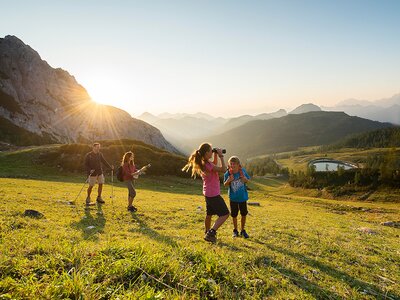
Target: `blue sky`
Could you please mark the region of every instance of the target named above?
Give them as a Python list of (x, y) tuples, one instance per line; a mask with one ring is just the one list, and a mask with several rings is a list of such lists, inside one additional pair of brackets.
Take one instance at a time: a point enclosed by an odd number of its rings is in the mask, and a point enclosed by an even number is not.
[(400, 92), (400, 1), (184, 1), (77, 1), (23, 1), (15, 0), (2, 3), (2, 16), (0, 20), (0, 36), (15, 35), (36, 50), (52, 67), (60, 67), (68, 71), (87, 89), (94, 100), (122, 108), (134, 115), (147, 111), (157, 114), (163, 112), (207, 112), (214, 115), (231, 116), (248, 113), (253, 114), (272, 111), (281, 108), (292, 108), (303, 103), (312, 102), (319, 105), (331, 105), (348, 98), (372, 100), (388, 97)]

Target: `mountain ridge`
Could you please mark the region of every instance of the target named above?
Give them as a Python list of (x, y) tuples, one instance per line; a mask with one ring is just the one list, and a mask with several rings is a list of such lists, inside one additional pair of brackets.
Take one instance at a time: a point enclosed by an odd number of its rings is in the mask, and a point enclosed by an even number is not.
[[(92, 101), (85, 88), (77, 82), (75, 78), (66, 71), (60, 68), (52, 68), (46, 61), (41, 59), (40, 54), (16, 37), (9, 35), (0, 39), (0, 117), (15, 126), (21, 128), (38, 136), (42, 136), (54, 142), (59, 142), (63, 143), (89, 141), (100, 139), (114, 139), (129, 138), (139, 140), (170, 151), (177, 152), (175, 148), (165, 139), (157, 128), (140, 120), (132, 118), (126, 111), (112, 106), (101, 105)], [(7, 139), (2, 142), (13, 142), (12, 137), (1, 136)], [(7, 130), (16, 129), (10, 125)]]
[[(300, 147), (330, 144), (334, 141), (345, 137), (354, 134), (387, 127), (394, 127), (389, 123), (382, 123), (348, 115), (343, 112), (331, 112), (318, 111), (301, 114), (290, 114), (284, 117), (267, 120), (255, 120), (247, 123), (239, 127), (234, 128), (222, 134), (208, 137), (202, 140), (210, 142), (215, 146), (227, 148), (229, 155), (238, 155), (244, 158), (254, 157), (260, 155), (294, 150)], [(202, 142), (199, 140), (193, 140), (191, 146), (196, 147)]]

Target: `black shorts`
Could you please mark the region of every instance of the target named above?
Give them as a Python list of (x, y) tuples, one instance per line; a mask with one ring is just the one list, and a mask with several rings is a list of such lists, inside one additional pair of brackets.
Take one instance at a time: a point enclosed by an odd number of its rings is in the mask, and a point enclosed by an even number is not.
[(229, 214), (229, 211), (227, 206), (223, 198), (219, 195), (218, 196), (212, 197), (205, 197), (206, 205), (206, 211), (207, 215), (213, 215), (224, 216)]
[(247, 205), (247, 201), (243, 202), (238, 202), (230, 201), (231, 215), (233, 217), (237, 217), (238, 215), (239, 209), (240, 211), (241, 216), (246, 216), (248, 213)]

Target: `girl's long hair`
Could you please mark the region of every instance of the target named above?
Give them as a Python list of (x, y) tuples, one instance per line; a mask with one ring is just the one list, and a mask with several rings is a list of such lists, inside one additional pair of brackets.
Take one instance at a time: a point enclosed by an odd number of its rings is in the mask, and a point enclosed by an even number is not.
[(205, 168), (205, 164), (206, 162), (204, 158), (206, 152), (210, 151), (211, 147), (211, 145), (207, 143), (204, 143), (200, 145), (199, 149), (195, 151), (189, 156), (187, 164), (182, 168), (182, 171), (184, 171), (188, 172), (191, 167), (192, 169), (191, 176), (195, 178), (196, 178), (196, 175), (201, 176), (203, 172), (204, 174)]
[(134, 156), (133, 152), (131, 151), (127, 151), (129, 152), (126, 152), (123, 156), (121, 163), (121, 166), (128, 162), (128, 163), (133, 165), (133, 160), (130, 160), (131, 157)]

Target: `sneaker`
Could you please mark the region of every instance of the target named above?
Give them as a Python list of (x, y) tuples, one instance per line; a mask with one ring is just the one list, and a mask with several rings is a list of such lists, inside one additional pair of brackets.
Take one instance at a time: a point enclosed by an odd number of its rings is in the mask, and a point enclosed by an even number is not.
[(249, 236), (245, 230), (241, 230), (240, 235), (245, 238), (247, 238), (245, 239), (249, 238)]
[(217, 241), (216, 235), (216, 231), (212, 229), (210, 229), (206, 234), (204, 238), (204, 240), (214, 243)]
[(131, 212), (136, 212), (137, 210), (137, 208), (133, 206), (128, 206), (127, 210)]
[(234, 229), (233, 232), (232, 237), (239, 237), (239, 233), (237, 229)]
[(104, 204), (106, 202), (100, 197), (102, 196), (98, 196), (96, 200), (98, 203)]

